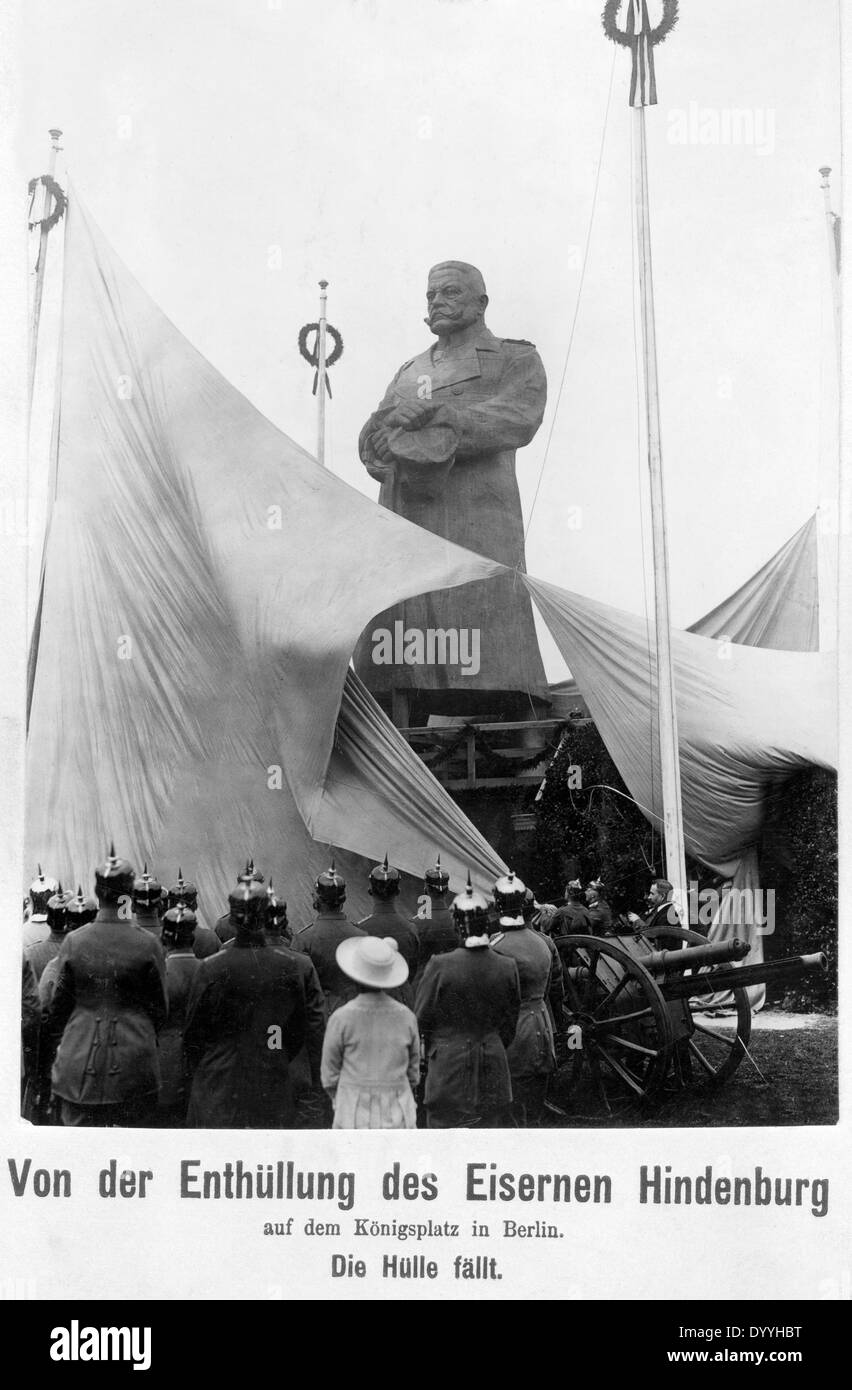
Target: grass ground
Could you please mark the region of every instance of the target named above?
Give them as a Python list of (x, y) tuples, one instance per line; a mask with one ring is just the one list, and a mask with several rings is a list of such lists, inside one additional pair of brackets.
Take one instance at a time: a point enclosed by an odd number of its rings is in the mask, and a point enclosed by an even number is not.
[(673, 1127), (831, 1125), (838, 1119), (838, 1054), (836, 1017), (768, 1012), (755, 1017), (748, 1053), (732, 1076), (718, 1088), (695, 1087), (675, 1093), (665, 1092), (651, 1109), (606, 1120), (595, 1114), (571, 1113), (558, 1080), (551, 1094), (570, 1111), (564, 1119), (552, 1118), (558, 1127), (587, 1127), (613, 1125), (628, 1127)]

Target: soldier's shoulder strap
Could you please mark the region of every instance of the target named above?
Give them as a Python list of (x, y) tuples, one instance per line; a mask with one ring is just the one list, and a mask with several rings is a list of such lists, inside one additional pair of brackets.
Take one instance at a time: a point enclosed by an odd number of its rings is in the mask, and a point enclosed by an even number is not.
[(491, 936), (489, 944), (493, 947), (498, 944), (504, 940), (505, 933), (500, 932)]
[(528, 340), (509, 338), (502, 338), (500, 343), (504, 344), (535, 349), (536, 344)]

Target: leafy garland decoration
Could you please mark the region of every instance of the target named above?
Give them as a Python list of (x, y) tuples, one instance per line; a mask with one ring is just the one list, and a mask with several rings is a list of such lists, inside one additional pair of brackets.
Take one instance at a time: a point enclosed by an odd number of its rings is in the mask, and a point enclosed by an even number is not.
[[(607, 0), (602, 15), (602, 22), (605, 34), (611, 41), (626, 47), (632, 47), (638, 36), (619, 29), (616, 22), (623, 0)], [(660, 23), (650, 30), (649, 40), (652, 46), (664, 41), (675, 25), (678, 18), (678, 0), (663, 0), (663, 13)]]
[[(310, 323), (302, 327), (299, 333), (298, 344), (300, 354), (310, 365), (316, 368), (318, 364), (318, 345), (319, 323)], [(330, 324), (326, 324), (326, 331), (334, 341), (334, 346), (331, 353), (327, 356), (325, 365), (328, 369), (339, 361), (343, 353), (344, 346), (342, 336), (337, 329)], [(311, 332), (315, 332), (317, 337), (313, 351), (308, 348), (308, 338)]]
[(45, 187), (54, 200), (54, 206), (49, 215), (42, 219), (37, 219), (28, 223), (30, 231), (40, 226), (44, 231), (48, 231), (59, 222), (67, 208), (67, 197), (60, 185), (51, 175), (46, 174), (29, 180), (28, 192), (31, 197), (39, 185)]

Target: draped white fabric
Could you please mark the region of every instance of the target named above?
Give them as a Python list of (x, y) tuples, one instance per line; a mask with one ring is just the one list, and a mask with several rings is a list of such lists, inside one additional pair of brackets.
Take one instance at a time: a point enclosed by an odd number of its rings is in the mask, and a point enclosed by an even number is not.
[[(469, 861), (479, 877), (499, 874), (503, 865), (364, 693), (354, 696), (384, 758), (392, 753), (404, 814), (390, 814), (391, 773), (372, 784), (364, 750), (344, 718), (340, 748), (332, 759), (335, 726), (352, 649), (370, 617), (398, 599), (495, 575), (502, 567), (445, 542), (381, 508), (328, 472), (266, 419), (183, 338), (115, 256), (72, 192), (68, 211), (58, 467), (45, 565), (42, 611), (29, 733), (26, 848), (28, 870), (38, 861), (63, 881), (87, 883), (112, 838), (119, 851), (169, 877), (180, 867), (197, 881), (208, 910), (220, 902), (248, 854), (272, 874), (298, 916), (309, 912), (310, 881), (328, 855), (311, 837), (395, 862), (419, 877), (439, 847), (458, 876)], [(436, 840), (438, 829), (455, 837), (451, 846)]]
[(813, 515), (761, 568), (721, 604), (689, 627), (688, 631), (704, 636), (718, 638), (725, 637), (732, 642), (769, 649), (796, 651), (815, 651), (819, 649), (819, 611), (817, 518)]
[[(721, 872), (732, 873), (745, 851), (758, 842), (769, 790), (785, 777), (807, 764), (836, 767), (837, 717), (833, 698), (835, 661), (831, 654), (763, 650), (672, 631), (686, 850)], [(605, 743), (631, 793), (642, 810), (659, 824), (662, 817), (653, 626), (641, 618), (525, 576), (531, 593), (574, 676)]]

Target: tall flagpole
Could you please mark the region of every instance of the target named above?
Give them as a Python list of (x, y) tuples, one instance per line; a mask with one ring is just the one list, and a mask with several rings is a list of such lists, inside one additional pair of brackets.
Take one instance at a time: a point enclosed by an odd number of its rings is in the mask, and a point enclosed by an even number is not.
[(819, 171), (822, 179), (821, 186), (824, 196), (824, 206), (829, 246), (829, 268), (835, 326), (835, 338), (839, 367), (840, 351), (840, 323), (841, 315), (840, 266), (839, 219), (831, 207), (830, 177), (831, 167), (823, 166)]
[[(38, 348), (38, 336), (48, 249), (50, 228), (47, 224), (52, 196), (50, 185), (44, 187), (38, 257), (34, 291), (33, 309), (30, 333), (28, 373), (28, 419), (32, 409)], [(51, 142), (48, 177), (54, 181), (57, 155), (60, 148), (58, 141), (62, 134), (60, 129), (51, 129), (49, 133)]]
[(611, 0), (604, 12), (604, 26), (608, 37), (632, 50), (633, 63), (630, 103), (634, 109), (635, 171), (634, 193), (641, 316), (647, 440), (652, 524), (656, 659), (658, 700), (658, 726), (661, 772), (666, 875), (673, 886), (675, 901), (685, 913), (687, 893), (676, 699), (671, 643), (669, 569), (664, 490), (648, 187), (645, 106), (656, 104), (656, 92), (653, 49), (673, 27), (677, 17), (677, 3), (664, 4), (662, 22), (652, 30), (645, 0), (629, 0), (626, 32), (617, 29), (616, 20), (620, 4)]
[(843, 532), (840, 492), (840, 413), (841, 347), (840, 222), (831, 205), (830, 167), (824, 165), (820, 170), (828, 244), (829, 280), (832, 309), (832, 351), (829, 357), (824, 342), (821, 346), (824, 362), (820, 405), (821, 415), (819, 476), (820, 520), (818, 534), (819, 650), (825, 651), (837, 650), (838, 632), (839, 536)]
[(320, 305), (317, 338), (317, 387), (318, 409), (317, 426), (317, 459), (321, 466), (325, 466), (325, 418), (326, 388), (327, 384), (326, 373), (327, 348), (326, 344), (327, 334), (327, 281), (322, 279), (319, 283), (320, 289)]

